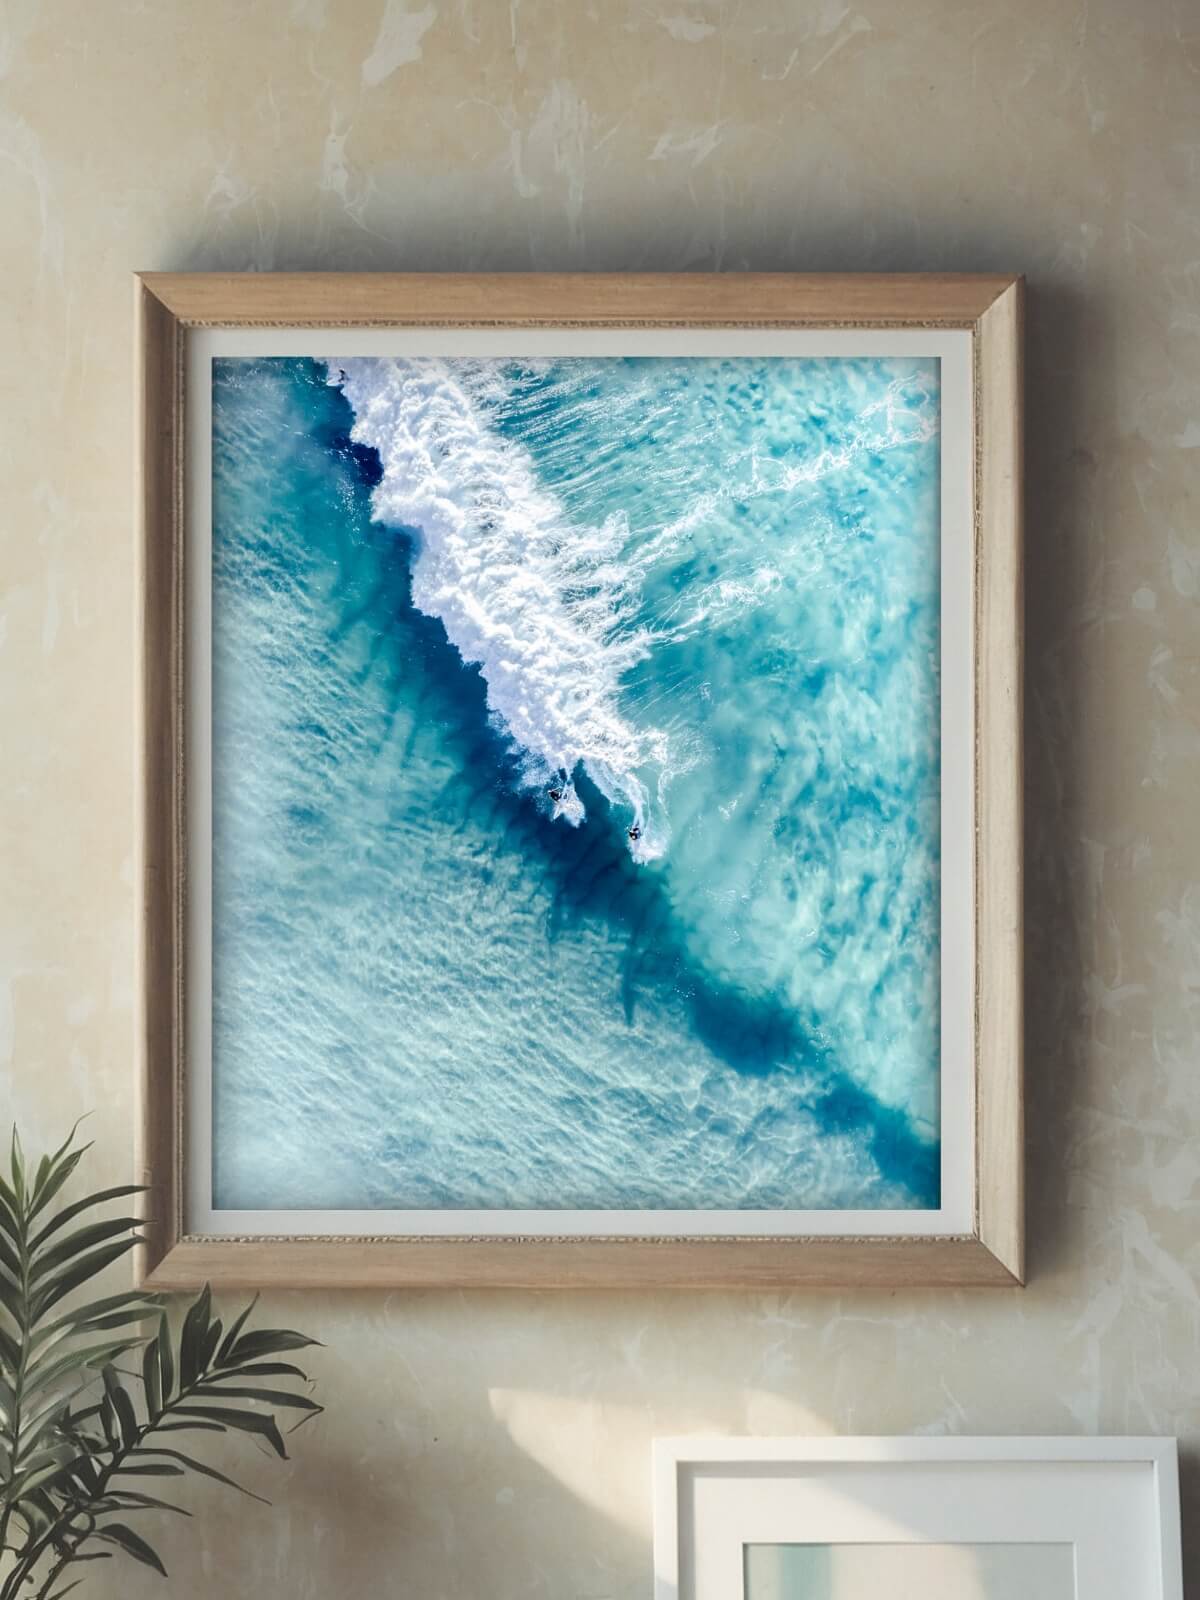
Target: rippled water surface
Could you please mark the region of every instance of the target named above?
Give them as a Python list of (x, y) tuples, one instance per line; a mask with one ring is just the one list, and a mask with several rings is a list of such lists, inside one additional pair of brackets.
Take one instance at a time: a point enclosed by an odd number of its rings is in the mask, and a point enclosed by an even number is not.
[(219, 1207), (925, 1207), (938, 1204), (938, 363), (914, 359), (562, 359), (534, 361), (218, 360), (214, 380), (214, 1198)]

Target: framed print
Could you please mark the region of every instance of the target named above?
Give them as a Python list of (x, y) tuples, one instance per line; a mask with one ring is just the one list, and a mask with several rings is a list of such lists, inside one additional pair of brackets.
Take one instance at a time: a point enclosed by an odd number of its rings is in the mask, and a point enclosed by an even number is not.
[(587, 1285), (1018, 1284), (1023, 1280), (1020, 961), (1020, 280), (1005, 277), (144, 275), (137, 279), (143, 646), (142, 1166), (155, 1203), (141, 1269), (147, 1283)]
[(655, 1600), (875, 1600), (924, 1600), (933, 1595), (973, 1600), (1183, 1600), (1176, 1441), (1157, 1438), (886, 1438), (688, 1439), (655, 1441)]

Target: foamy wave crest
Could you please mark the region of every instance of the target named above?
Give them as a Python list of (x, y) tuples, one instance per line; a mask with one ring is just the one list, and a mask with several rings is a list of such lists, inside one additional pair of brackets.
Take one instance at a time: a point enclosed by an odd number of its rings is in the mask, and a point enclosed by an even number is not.
[(353, 438), (376, 449), (384, 471), (372, 500), (376, 520), (420, 531), (412, 573), (414, 604), (440, 622), (465, 663), (478, 664), (486, 681), (489, 710), (520, 751), (524, 782), (543, 791), (554, 815), (577, 827), (586, 813), (572, 782), (580, 766), (610, 802), (630, 815), (630, 850), (637, 860), (653, 859), (667, 848), (667, 823), (659, 798), (670, 771), (668, 735), (663, 729), (636, 727), (621, 714), (620, 681), (648, 652), (652, 636), (631, 626), (636, 575), (621, 558), (629, 530), (619, 516), (591, 528), (571, 524), (558, 500), (539, 486), (528, 454), (489, 429), (483, 401), (486, 369), (478, 371), (479, 395), (472, 393), (472, 368), (425, 359), (346, 358), (327, 362), (328, 381), (341, 386), (355, 414)]

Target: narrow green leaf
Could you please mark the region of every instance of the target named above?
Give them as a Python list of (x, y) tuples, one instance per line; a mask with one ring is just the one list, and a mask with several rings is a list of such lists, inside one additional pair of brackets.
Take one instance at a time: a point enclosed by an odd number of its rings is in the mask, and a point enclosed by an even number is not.
[(206, 1285), (186, 1313), (180, 1340), (180, 1385), (185, 1389), (193, 1383), (202, 1369), (202, 1349), (209, 1325), (211, 1295), (210, 1286)]
[(321, 1412), (324, 1408), (306, 1396), (290, 1391), (252, 1387), (203, 1384), (195, 1387), (191, 1393), (222, 1398), (251, 1399), (272, 1407), (289, 1407), (316, 1413)]
[(84, 1580), (81, 1578), (73, 1581), (62, 1588), (54, 1592), (49, 1598), (49, 1600), (64, 1600), (64, 1597), (81, 1584)]
[(243, 1335), (231, 1348), (227, 1355), (218, 1363), (223, 1366), (318, 1345), (319, 1341), (291, 1330), (261, 1329)]
[(114, 1476), (118, 1473), (125, 1476), (133, 1475), (140, 1476), (184, 1476), (184, 1468), (168, 1463), (148, 1463), (144, 1465), (134, 1465), (123, 1463), (114, 1469)]
[(124, 1255), (141, 1239), (134, 1235), (100, 1247), (48, 1279), (34, 1295), (31, 1307), (33, 1317), (40, 1320), (58, 1301)]
[(26, 1472), (19, 1472), (5, 1487), (5, 1498), (14, 1501), (30, 1495), (36, 1488), (47, 1489), (67, 1476), (71, 1468), (71, 1462), (51, 1462)]
[(115, 1411), (106, 1393), (105, 1399), (99, 1408), (98, 1416), (105, 1438), (108, 1449), (114, 1453), (118, 1450), (119, 1442), (115, 1425), (116, 1421)]
[(12, 1318), (18, 1327), (22, 1327), (24, 1320), (22, 1313), (22, 1296), (20, 1290), (4, 1271), (0, 1271), (0, 1305)]
[(258, 1303), (260, 1297), (257, 1293), (236, 1318), (222, 1341), (218, 1354), (218, 1362), (223, 1363), (236, 1343), (244, 1325)]
[(193, 1514), (184, 1508), (150, 1495), (144, 1495), (132, 1490), (110, 1491), (105, 1498), (105, 1509), (139, 1510), (146, 1509), (166, 1510), (189, 1518)]
[(131, 1448), (138, 1438), (139, 1428), (133, 1403), (112, 1366), (107, 1364), (103, 1369), (102, 1376), (107, 1395), (119, 1421), (122, 1440), (127, 1448)]
[(50, 1496), (40, 1489), (36, 1489), (20, 1501), (13, 1504), (13, 1513), (21, 1519), (32, 1538), (36, 1538), (57, 1520), (57, 1504)]
[(8, 1281), (0, 1271), (0, 1310), (6, 1310), (16, 1325), (21, 1326), (21, 1292)]
[(64, 1424), (63, 1407), (78, 1395), (84, 1385), (80, 1384), (71, 1395), (56, 1394), (44, 1398), (41, 1406), (31, 1409), (27, 1421), (23, 1416), (21, 1430), (21, 1458), (22, 1463), (34, 1448), (46, 1448), (58, 1438), (71, 1436)]
[(24, 1212), (26, 1196), (26, 1171), (24, 1157), (18, 1131), (15, 1124), (12, 1131), (10, 1166), (12, 1178), (12, 1186), (19, 1214)]
[(152, 1421), (156, 1420), (162, 1409), (161, 1375), (158, 1356), (157, 1339), (150, 1339), (144, 1346), (142, 1357), (142, 1374), (148, 1418)]
[(189, 1420), (185, 1422), (160, 1422), (156, 1424), (154, 1430), (155, 1434), (182, 1431), (190, 1432), (203, 1431), (224, 1433), (226, 1430), (217, 1423), (194, 1420)]
[(0, 1232), (0, 1266), (4, 1267), (12, 1275), (14, 1283), (19, 1282), (21, 1277), (21, 1265), (16, 1244), (10, 1241)]
[(200, 1373), (206, 1372), (211, 1365), (215, 1356), (221, 1339), (222, 1323), (219, 1318), (213, 1318), (205, 1334), (200, 1351), (199, 1368)]
[(194, 1406), (189, 1404), (175, 1407), (175, 1411), (180, 1415), (193, 1416), (219, 1422), (225, 1426), (256, 1435), (265, 1439), (281, 1459), (287, 1459), (286, 1448), (273, 1417), (261, 1413), (235, 1409), (227, 1409), (208, 1406)]
[(75, 1411), (71, 1411), (63, 1425), (71, 1430), (78, 1430), (82, 1428), (83, 1423), (98, 1417), (103, 1407), (103, 1401), (99, 1401)]
[(47, 1174), (48, 1181), (38, 1181), (29, 1207), (28, 1218), (30, 1222), (40, 1214), (71, 1177), (84, 1156), (93, 1147), (90, 1143), (65, 1158)]
[(70, 1476), (79, 1484), (83, 1497), (92, 1497), (98, 1490), (101, 1483), (101, 1470), (95, 1458), (99, 1447), (99, 1441), (83, 1440), (84, 1450), (73, 1463)]
[(129, 1309), (130, 1321), (141, 1319), (158, 1305), (158, 1297), (146, 1291), (132, 1290), (122, 1292), (72, 1310), (40, 1329), (35, 1337), (35, 1343), (60, 1332), (71, 1331), (84, 1331), (99, 1319), (120, 1310)]
[(18, 1218), (14, 1197), (9, 1187), (0, 1175), (0, 1228), (14, 1244), (19, 1242), (22, 1232)]
[(247, 1489), (217, 1469), (182, 1452), (170, 1448), (147, 1444), (135, 1450), (134, 1455), (149, 1454), (166, 1456), (180, 1463), (188, 1469), (234, 1489), (243, 1494), (264, 1504), (271, 1503), (262, 1497)]
[(222, 1383), (226, 1381), (236, 1381), (253, 1376), (264, 1377), (293, 1377), (305, 1382), (309, 1381), (308, 1374), (292, 1363), (262, 1362), (233, 1367), (229, 1367), (215, 1371), (206, 1378), (206, 1382), (215, 1383)]
[(56, 1438), (52, 1442), (27, 1450), (23, 1449), (17, 1464), (20, 1470), (14, 1477), (14, 1482), (20, 1475), (29, 1475), (48, 1465), (60, 1466), (73, 1464), (77, 1450), (72, 1444), (60, 1438)]
[(68, 1374), (74, 1372), (81, 1374), (99, 1368), (135, 1347), (138, 1342), (135, 1338), (116, 1341), (109, 1341), (81, 1348), (72, 1348), (53, 1360), (35, 1362), (27, 1374), (26, 1394), (36, 1395)]
[(85, 1196), (57, 1212), (45, 1225), (39, 1233), (31, 1242), (31, 1247), (37, 1249), (54, 1233), (85, 1211), (117, 1199), (121, 1199), (147, 1192), (145, 1185), (120, 1185)]
[(15, 1339), (10, 1336), (6, 1331), (0, 1328), (0, 1373), (15, 1372), (20, 1359), (19, 1347)]
[[(51, 1157), (52, 1163), (58, 1163), (69, 1151), (74, 1141), (76, 1133), (81, 1124), (92, 1113), (86, 1112), (77, 1117), (66, 1137)], [(92, 1148), (90, 1143), (87, 1148)]]
[(93, 1332), (109, 1330), (119, 1327), (127, 1327), (133, 1322), (143, 1321), (147, 1313), (154, 1308), (147, 1306), (141, 1310), (131, 1313), (114, 1313), (108, 1316), (94, 1318), (81, 1325), (79, 1332), (89, 1334)]
[(126, 1525), (119, 1523), (109, 1523), (97, 1529), (90, 1537), (106, 1541), (118, 1546), (135, 1559), (143, 1564), (151, 1567), (166, 1578), (167, 1572), (159, 1557), (148, 1543)]
[(33, 1256), (32, 1277), (35, 1283), (64, 1263), (80, 1256), (86, 1251), (119, 1234), (138, 1227), (138, 1219), (131, 1217), (118, 1217), (101, 1220), (76, 1231)]
[(161, 1395), (164, 1403), (170, 1398), (174, 1385), (174, 1365), (169, 1325), (167, 1317), (164, 1312), (160, 1317), (156, 1340), (161, 1383)]

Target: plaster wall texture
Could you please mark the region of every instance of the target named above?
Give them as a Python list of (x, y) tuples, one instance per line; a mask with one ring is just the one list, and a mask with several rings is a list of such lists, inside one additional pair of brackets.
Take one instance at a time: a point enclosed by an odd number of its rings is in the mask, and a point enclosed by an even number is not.
[[(95, 1179), (121, 1182), (131, 1169), (134, 909), (133, 594), (130, 272), (134, 269), (1018, 270), (1028, 273), (1028, 1038), (1031, 1285), (1023, 1292), (851, 1294), (318, 1294), (274, 1296), (263, 1310), (326, 1341), (312, 1361), (330, 1412), (299, 1436), (290, 1466), (223, 1453), (275, 1507), (194, 1491), (197, 1520), (161, 1530), (176, 1593), (237, 1597), (420, 1596), (422, 1600), (646, 1600), (650, 1593), (649, 1439), (657, 1432), (1178, 1432), (1185, 1449), (1185, 1523), (1198, 1523), (1200, 1420), (1200, 1071), (1200, 658), (1196, 650), (1200, 562), (1200, 11), (1186, 0), (594, 0), (0, 0), (0, 585), (3, 825), (0, 829), (0, 1107), (37, 1147), (91, 1108)], [(163, 1593), (159, 1579), (114, 1565), (89, 1576), (96, 1600)]]

